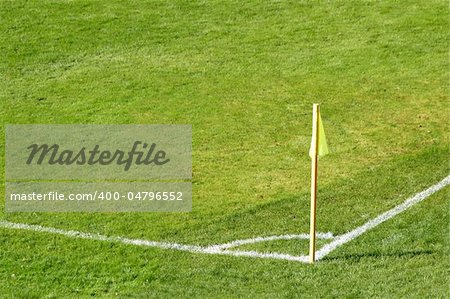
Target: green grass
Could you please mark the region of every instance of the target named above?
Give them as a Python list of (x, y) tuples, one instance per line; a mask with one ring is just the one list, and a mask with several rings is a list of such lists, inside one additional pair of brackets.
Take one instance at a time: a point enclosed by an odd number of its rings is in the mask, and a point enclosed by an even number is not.
[[(331, 153), (320, 161), (318, 231), (340, 234), (353, 229), (445, 177), (449, 173), (448, 106), (448, 5), (442, 1), (228, 1), (0, 1), (0, 116), (3, 124), (20, 123), (193, 124), (193, 211), (189, 213), (4, 213), (4, 204), (0, 204), (0, 219), (127, 237), (205, 245), (261, 236), (309, 232), (309, 182), (310, 160), (307, 154), (310, 140), (312, 102), (319, 102)], [(449, 297), (449, 187), (332, 253), (315, 266), (283, 261), (202, 255), (74, 239), (46, 234), (0, 229), (0, 297), (178, 297), (397, 297), (422, 298)], [(252, 250), (305, 254), (306, 246), (300, 242), (281, 241), (247, 246)], [(0, 142), (0, 167), (4, 167), (4, 140)], [(5, 178), (2, 171), (0, 185), (3, 199)]]

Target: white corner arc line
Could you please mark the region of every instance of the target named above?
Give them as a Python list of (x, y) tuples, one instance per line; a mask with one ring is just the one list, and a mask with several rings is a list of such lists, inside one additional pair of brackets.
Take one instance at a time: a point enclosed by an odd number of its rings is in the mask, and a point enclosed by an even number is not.
[[(279, 235), (264, 237), (258, 237), (247, 239), (236, 240), (228, 243), (213, 245), (206, 247), (213, 249), (219, 249), (223, 250), (248, 244), (271, 241), (280, 240), (306, 239), (310, 239), (309, 234), (290, 234), (286, 235)], [(319, 239), (334, 239), (332, 232), (325, 233), (318, 232), (315, 236)]]
[(382, 214), (351, 231), (336, 237), (333, 241), (325, 245), (319, 250), (316, 253), (316, 259), (319, 260), (327, 255), (337, 248), (351, 241), (366, 232), (374, 228), (384, 222), (390, 219), (409, 208), (418, 203), (422, 201), (441, 189), (450, 184), (450, 174), (448, 176), (436, 184), (421, 192), (420, 192), (409, 198), (401, 204)]
[[(295, 256), (287, 254), (277, 253), (262, 253), (254, 251), (227, 250), (230, 248), (241, 245), (263, 241), (302, 238), (310, 235), (304, 234), (263, 237), (259, 237), (252, 239), (239, 240), (225, 244), (213, 245), (205, 247), (201, 246), (164, 242), (119, 237), (105, 236), (100, 234), (80, 232), (81, 231), (59, 229), (51, 227), (21, 223), (17, 223), (1, 220), (0, 227), (57, 234), (73, 238), (86, 239), (120, 243), (130, 245), (151, 247), (163, 249), (170, 249), (190, 252), (195, 253), (212, 254), (274, 259), (303, 262), (308, 263), (308, 256)], [(351, 231), (339, 236), (335, 237), (333, 241), (322, 247), (316, 254), (317, 259), (321, 259), (337, 248), (354, 239), (369, 230), (375, 227), (425, 199), (442, 188), (450, 184), (450, 174), (440, 182), (421, 192), (411, 197), (401, 204), (373, 219), (361, 226)], [(333, 238), (332, 234), (328, 233), (320, 237), (325, 238)]]

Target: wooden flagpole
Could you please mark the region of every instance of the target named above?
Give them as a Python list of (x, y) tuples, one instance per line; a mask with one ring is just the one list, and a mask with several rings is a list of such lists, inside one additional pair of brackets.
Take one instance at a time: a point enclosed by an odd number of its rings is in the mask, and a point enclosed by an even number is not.
[(312, 131), (314, 144), (312, 144), (313, 152), (311, 164), (311, 200), (310, 223), (310, 238), (309, 261), (310, 263), (314, 263), (315, 259), (316, 237), (316, 206), (317, 184), (318, 156), (319, 130), (319, 104), (313, 104), (313, 122)]

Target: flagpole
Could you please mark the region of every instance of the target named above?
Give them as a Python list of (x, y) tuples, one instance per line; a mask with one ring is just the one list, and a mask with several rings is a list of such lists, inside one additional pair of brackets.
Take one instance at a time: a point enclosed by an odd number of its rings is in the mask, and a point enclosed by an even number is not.
[(310, 238), (309, 261), (310, 263), (314, 263), (315, 259), (316, 237), (316, 207), (317, 185), (318, 156), (319, 130), (319, 104), (313, 104), (313, 118), (312, 133), (314, 144), (312, 145), (313, 151), (311, 162), (311, 200), (310, 223)]

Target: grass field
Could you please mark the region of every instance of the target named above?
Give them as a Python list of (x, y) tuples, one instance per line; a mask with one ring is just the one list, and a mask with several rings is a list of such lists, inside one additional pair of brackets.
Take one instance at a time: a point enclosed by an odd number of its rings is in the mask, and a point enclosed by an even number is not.
[[(311, 114), (312, 103), (319, 102), (331, 153), (319, 161), (318, 231), (340, 235), (359, 226), (449, 175), (449, 115), (448, 2), (442, 1), (66, 1), (0, 1), (0, 111), (2, 136), (6, 124), (193, 124), (193, 208), (191, 213), (4, 213), (5, 178), (2, 170), (0, 220), (115, 236), (207, 246), (246, 238), (309, 232), (309, 197)], [(296, 298), (300, 297), (391, 298), (448, 298), (450, 278), (449, 186), (419, 204), (338, 249), (314, 265), (290, 261), (201, 254), (71, 238), (52, 234), (0, 228), (0, 298), (112, 297), (214, 297)], [(289, 240), (244, 245), (241, 249), (307, 255), (307, 240)], [(4, 169), (4, 137), (0, 144), (0, 165)]]

